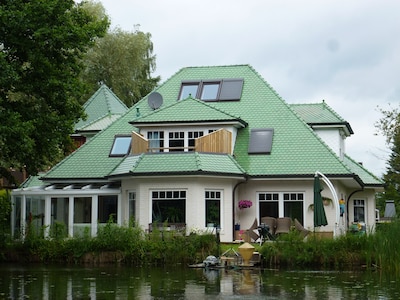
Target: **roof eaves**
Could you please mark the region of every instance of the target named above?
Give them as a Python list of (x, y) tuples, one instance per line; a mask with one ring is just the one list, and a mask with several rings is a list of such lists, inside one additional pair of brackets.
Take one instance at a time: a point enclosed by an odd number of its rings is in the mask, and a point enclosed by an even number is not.
[(354, 134), (354, 133), (349, 123), (345, 121), (343, 122), (311, 122), (307, 123), (312, 127), (323, 126), (331, 127), (336, 126), (345, 127), (347, 130), (346, 135)]

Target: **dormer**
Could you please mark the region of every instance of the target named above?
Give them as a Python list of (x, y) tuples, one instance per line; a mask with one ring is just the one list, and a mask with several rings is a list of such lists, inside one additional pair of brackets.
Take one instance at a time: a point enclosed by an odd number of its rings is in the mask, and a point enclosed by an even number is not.
[(290, 106), (314, 131), (343, 161), (345, 153), (345, 139), (354, 133), (349, 123), (344, 120), (323, 101), (322, 103), (304, 104), (291, 104)]
[(131, 153), (135, 154), (151, 152), (153, 153), (162, 152), (192, 151), (222, 153), (233, 154), (233, 150), (236, 139), (238, 129), (247, 126), (247, 123), (237, 117), (231, 115), (213, 107), (203, 101), (190, 98), (180, 100), (169, 106), (157, 110), (145, 116), (139, 118), (131, 122), (139, 131), (132, 133), (132, 140)]

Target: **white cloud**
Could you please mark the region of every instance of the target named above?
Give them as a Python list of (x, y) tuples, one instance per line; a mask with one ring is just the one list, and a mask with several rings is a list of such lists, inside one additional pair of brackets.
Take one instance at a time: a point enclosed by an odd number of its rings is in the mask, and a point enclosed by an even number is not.
[(385, 171), (385, 161), (387, 157), (387, 149), (383, 138), (375, 135), (374, 123), (381, 117), (376, 109), (378, 105), (385, 107), (387, 103), (396, 104), (400, 102), (400, 55), (400, 19), (398, 15), (400, 4), (398, 0), (376, 1), (372, 0), (356, 1), (332, 0), (284, 0), (280, 1), (264, 0), (239, 1), (235, 0), (202, 1), (162, 0), (133, 1), (128, 0), (102, 0), (103, 4), (111, 17), (113, 26), (119, 26), (125, 30), (134, 30), (136, 24), (140, 24), (140, 30), (151, 33), (157, 60), (157, 69), (154, 75), (160, 75), (165, 81), (182, 67), (204, 65), (251, 64), (287, 102), (319, 102), (323, 99), (338, 113), (350, 123), (355, 133), (347, 142), (347, 151), (356, 161), (362, 161), (367, 168), (380, 177)]

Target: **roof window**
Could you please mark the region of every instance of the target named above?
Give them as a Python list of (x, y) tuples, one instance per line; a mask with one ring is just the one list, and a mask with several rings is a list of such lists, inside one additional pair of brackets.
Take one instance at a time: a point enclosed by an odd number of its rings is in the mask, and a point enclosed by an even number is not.
[(131, 145), (131, 136), (123, 135), (116, 135), (114, 139), (113, 145), (110, 152), (109, 156), (120, 157), (129, 154), (130, 149)]
[(252, 129), (250, 134), (250, 138), (248, 152), (250, 154), (270, 154), (271, 152), (272, 146), (272, 142), (274, 131), (272, 128), (264, 128), (260, 129)]
[(189, 95), (196, 99), (200, 99), (204, 101), (229, 101), (240, 100), (242, 92), (243, 84), (243, 79), (237, 78), (239, 79), (230, 79), (199, 81), (183, 81), (181, 87), (178, 99), (180, 100), (185, 99), (189, 97)]

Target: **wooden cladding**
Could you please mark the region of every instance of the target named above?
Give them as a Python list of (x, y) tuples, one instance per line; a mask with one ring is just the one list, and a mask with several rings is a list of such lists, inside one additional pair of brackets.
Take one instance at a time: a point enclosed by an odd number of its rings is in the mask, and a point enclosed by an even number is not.
[(220, 129), (205, 136), (195, 139), (195, 151), (200, 152), (222, 153), (231, 154), (232, 133), (225, 129)]
[[(195, 147), (180, 147), (181, 151), (192, 151), (201, 152), (218, 153), (231, 154), (232, 150), (232, 133), (225, 129), (220, 129), (209, 134), (195, 139)], [(131, 147), (131, 154), (135, 155), (152, 151), (149, 148), (149, 140), (144, 137), (136, 132), (132, 132)], [(162, 148), (152, 149), (157, 151), (165, 152), (172, 151), (178, 147), (164, 147)]]
[(141, 135), (135, 132), (132, 132), (131, 147), (131, 153), (135, 155), (136, 154), (144, 153), (148, 151), (148, 140)]

